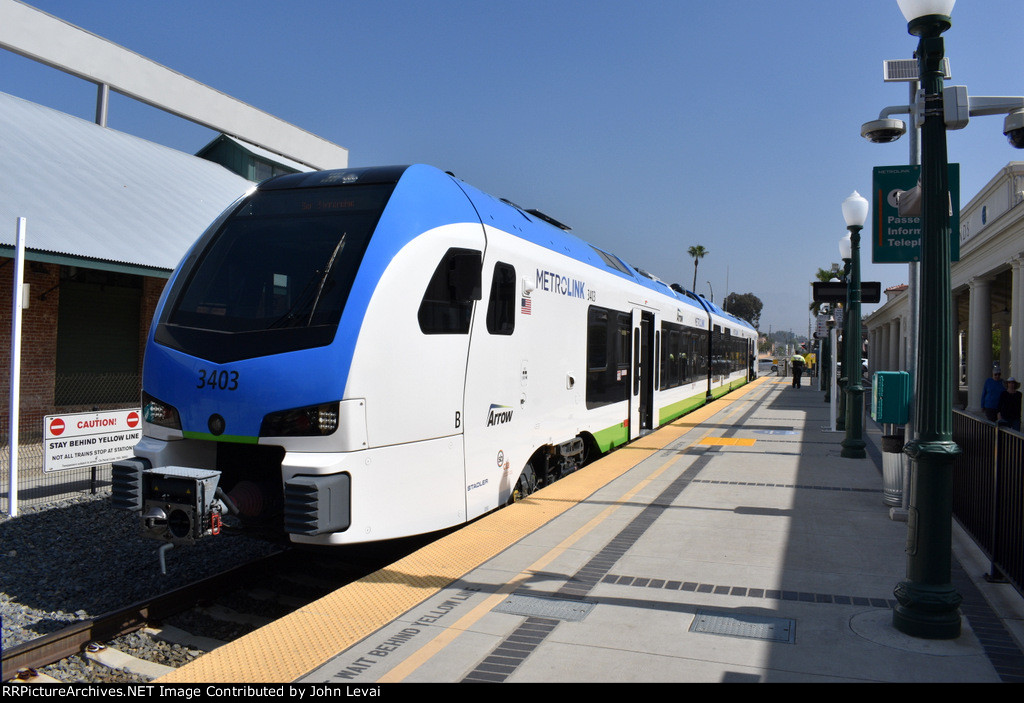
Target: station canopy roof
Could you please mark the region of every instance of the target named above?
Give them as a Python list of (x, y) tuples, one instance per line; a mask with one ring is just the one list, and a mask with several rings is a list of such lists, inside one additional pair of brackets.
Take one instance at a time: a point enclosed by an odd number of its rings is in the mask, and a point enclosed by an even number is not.
[(230, 204), (254, 185), (215, 163), (30, 102), (0, 92), (0, 256), (13, 256), (18, 217), (25, 217), (27, 259), (149, 275), (167, 276), (209, 224)]

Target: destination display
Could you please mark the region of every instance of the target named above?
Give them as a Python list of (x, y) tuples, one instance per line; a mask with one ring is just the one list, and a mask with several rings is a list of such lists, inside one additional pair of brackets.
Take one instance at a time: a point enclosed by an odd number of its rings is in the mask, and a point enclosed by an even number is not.
[[(812, 282), (813, 302), (837, 304), (845, 304), (847, 299), (847, 284), (843, 282)], [(880, 302), (881, 296), (881, 282), (863, 281), (861, 285), (861, 302), (870, 304)]]

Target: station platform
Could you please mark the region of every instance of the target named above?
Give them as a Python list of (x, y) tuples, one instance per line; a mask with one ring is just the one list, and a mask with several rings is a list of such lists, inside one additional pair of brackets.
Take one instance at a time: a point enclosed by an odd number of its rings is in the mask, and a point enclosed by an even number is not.
[(916, 639), (892, 627), (893, 587), (906, 576), (906, 523), (892, 519), (883, 499), (878, 428), (867, 422), (868, 458), (841, 458), (842, 433), (829, 431), (829, 407), (818, 390), (791, 387), (790, 378), (762, 377), (511, 506), (492, 513), (389, 566), (164, 677), (158, 683), (288, 683), (359, 688), (395, 682), (706, 682), (1024, 682), (1024, 601), (1010, 585), (986, 583), (982, 577), (990, 566), (970, 540), (954, 524), (953, 582), (963, 597), (961, 637), (947, 641)]

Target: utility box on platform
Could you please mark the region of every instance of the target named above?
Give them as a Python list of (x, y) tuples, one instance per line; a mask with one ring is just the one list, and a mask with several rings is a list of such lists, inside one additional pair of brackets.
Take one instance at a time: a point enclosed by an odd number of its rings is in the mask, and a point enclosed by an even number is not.
[(909, 410), (911, 394), (910, 381), (910, 373), (903, 371), (881, 371), (874, 374), (872, 393), (871, 416), (876, 422), (901, 425), (906, 424), (909, 418)]

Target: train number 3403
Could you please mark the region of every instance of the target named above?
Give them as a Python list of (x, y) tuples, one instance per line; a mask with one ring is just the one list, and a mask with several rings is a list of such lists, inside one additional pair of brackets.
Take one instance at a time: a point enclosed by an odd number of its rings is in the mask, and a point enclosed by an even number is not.
[(205, 388), (232, 391), (237, 390), (239, 383), (239, 373), (236, 371), (220, 370), (222, 371), (200, 369), (198, 382), (196, 388), (201, 389)]

